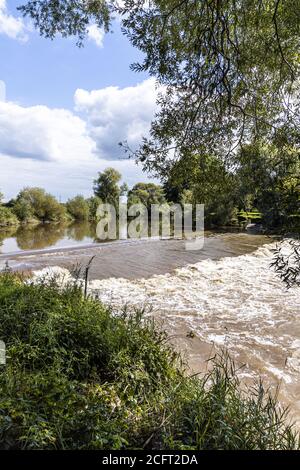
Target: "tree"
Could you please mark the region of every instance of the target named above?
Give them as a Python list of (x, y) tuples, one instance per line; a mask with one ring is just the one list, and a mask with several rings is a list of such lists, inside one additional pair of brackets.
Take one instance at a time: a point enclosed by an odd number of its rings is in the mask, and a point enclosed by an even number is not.
[[(0, 227), (6, 226), (5, 227), (17, 225), (18, 221), (14, 213), (13, 213), (9, 207), (5, 207), (2, 203), (4, 195), (0, 191)], [(0, 240), (0, 244), (1, 246), (1, 242)]]
[(128, 184), (125, 182), (121, 185), (120, 190), (120, 196), (126, 196), (128, 194), (129, 190)]
[(30, 202), (27, 198), (19, 197), (14, 203), (12, 209), (13, 212), (21, 222), (26, 222), (32, 218), (33, 216), (33, 208)]
[(142, 52), (143, 61), (132, 66), (133, 70), (146, 72), (155, 77), (162, 87), (159, 99), (160, 110), (152, 124), (149, 138), (144, 139), (140, 147), (134, 154), (148, 169), (166, 177), (175, 160), (185, 156), (188, 151), (195, 152), (204, 147), (207, 153), (222, 155), (234, 155), (234, 149), (255, 137), (272, 136), (287, 123), (299, 131), (299, 99), (298, 87), (300, 70), (298, 52), (300, 27), (298, 15), (300, 0), (266, 0), (262, 1), (240, 0), (213, 1), (209, 0), (148, 0), (127, 0), (121, 3), (101, 0), (85, 2), (76, 2), (69, 0), (35, 0), (26, 2), (21, 11), (32, 18), (42, 34), (51, 38), (60, 32), (63, 36), (76, 35), (82, 45), (90, 21), (109, 29), (111, 15), (116, 10), (121, 14), (123, 30), (133, 45)]
[(235, 147), (248, 141), (250, 136), (270, 136), (282, 128), (283, 124), (289, 123), (299, 129), (297, 86), (300, 71), (297, 55), (299, 36), (299, 24), (294, 1), (269, 0), (256, 2), (245, 0), (210, 1), (188, 0), (181, 1), (169, 0), (150, 2), (150, 8), (144, 7), (142, 1), (129, 0), (125, 2), (123, 28), (132, 43), (144, 53), (143, 63), (133, 65), (134, 70), (147, 72), (156, 77), (164, 89), (159, 98), (160, 110), (151, 127), (150, 138), (146, 139), (135, 154), (145, 164), (145, 168), (166, 175), (175, 158), (180, 158), (190, 151), (196, 152), (203, 146), (208, 153), (232, 156)]
[(88, 203), (82, 195), (77, 195), (77, 196), (67, 201), (66, 206), (67, 210), (72, 217), (77, 220), (87, 220), (89, 217), (89, 205)]
[(89, 206), (89, 216), (91, 220), (96, 220), (97, 218), (97, 210), (99, 206), (102, 203), (101, 199), (97, 196), (93, 196), (89, 198), (88, 197), (87, 202)]
[(129, 205), (142, 203), (150, 212), (152, 204), (158, 204), (160, 205), (166, 203), (164, 192), (162, 186), (151, 183), (138, 183), (128, 192), (128, 207)]
[(249, 205), (258, 209), (264, 214), (264, 224), (274, 227), (280, 228), (284, 230), (291, 230), (300, 225), (300, 166), (299, 153), (296, 145), (293, 145), (292, 136), (287, 140), (273, 142), (262, 140), (258, 140), (243, 147), (237, 154), (235, 159), (236, 167), (236, 178), (237, 184), (236, 191), (238, 203), (241, 208), (248, 210)]
[(174, 202), (197, 204), (205, 204), (205, 220), (207, 224), (222, 224), (229, 223), (232, 217), (235, 201), (235, 191), (236, 179), (234, 174), (226, 168), (225, 163), (215, 156), (205, 154), (205, 153), (188, 153), (174, 164), (164, 184), (164, 188), (168, 198)]
[(95, 195), (101, 199), (103, 203), (108, 203), (112, 204), (116, 206), (118, 204), (118, 200), (120, 195), (120, 189), (118, 184), (121, 179), (121, 175), (118, 171), (110, 167), (101, 172), (98, 173), (98, 178), (94, 180), (94, 187), (93, 187)]
[(65, 210), (63, 206), (55, 199), (55, 197), (45, 191), (44, 189), (36, 187), (30, 188), (25, 188), (18, 194), (16, 203), (25, 205), (26, 204), (30, 206), (32, 213), (32, 215), (43, 222), (50, 221), (58, 221), (62, 220), (65, 216)]

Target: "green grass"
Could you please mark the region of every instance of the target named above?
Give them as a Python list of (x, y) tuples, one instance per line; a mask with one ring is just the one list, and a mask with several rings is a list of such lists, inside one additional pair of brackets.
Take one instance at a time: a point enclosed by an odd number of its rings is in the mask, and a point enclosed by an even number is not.
[(275, 399), (259, 383), (245, 395), (242, 391), (233, 363), (226, 353), (214, 358), (210, 372), (202, 379), (186, 377), (180, 358), (169, 345), (166, 334), (156, 329), (153, 321), (144, 319), (141, 312), (131, 315), (124, 312), (117, 316), (96, 300), (83, 298), (81, 290), (76, 285), (61, 289), (54, 283), (34, 285), (8, 272), (0, 276), (0, 339), (6, 342), (7, 364), (0, 367), (0, 449), (134, 449), (138, 448), (157, 449), (293, 449), (299, 446), (298, 435), (288, 423), (288, 416), (279, 409)]

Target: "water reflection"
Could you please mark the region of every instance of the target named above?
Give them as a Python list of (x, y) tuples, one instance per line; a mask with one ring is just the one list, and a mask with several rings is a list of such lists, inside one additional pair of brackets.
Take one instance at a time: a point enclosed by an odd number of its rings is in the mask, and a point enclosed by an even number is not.
[(0, 252), (4, 241), (9, 238), (14, 237), (17, 231), (17, 228), (15, 227), (2, 227), (0, 231)]
[(0, 231), (0, 253), (9, 253), (20, 250), (30, 250), (43, 249), (51, 247), (62, 247), (78, 245), (89, 243), (94, 243), (96, 240), (96, 226), (93, 224), (86, 221), (84, 222), (77, 222), (70, 224), (45, 224), (21, 226), (17, 228), (6, 228)]
[(79, 241), (85, 240), (87, 236), (91, 241), (96, 241), (96, 225), (91, 223), (87, 221), (84, 221), (79, 223), (75, 223), (67, 227), (66, 232), (67, 237), (72, 240)]
[[(85, 221), (78, 222), (57, 224), (50, 224), (28, 225), (16, 227), (8, 227), (0, 229), (0, 254), (7, 254), (22, 251), (40, 250), (50, 248), (64, 248), (72, 246), (79, 246), (92, 243), (103, 242), (103, 240), (97, 239), (96, 230), (96, 224)], [(149, 223), (148, 232), (151, 237), (151, 227)], [(117, 237), (118, 239), (118, 230)]]

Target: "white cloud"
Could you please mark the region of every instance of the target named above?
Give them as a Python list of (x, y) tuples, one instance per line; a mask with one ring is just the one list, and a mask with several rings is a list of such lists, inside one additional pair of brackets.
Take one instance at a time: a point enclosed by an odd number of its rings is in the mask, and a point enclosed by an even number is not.
[(94, 42), (98, 47), (102, 48), (103, 46), (103, 42), (105, 34), (104, 30), (99, 28), (96, 24), (93, 24), (88, 27), (88, 38), (89, 40)]
[[(156, 108), (156, 92), (154, 80), (150, 79), (138, 85), (121, 89), (117, 87), (109, 87), (89, 92), (85, 90), (77, 90), (74, 97), (76, 110), (85, 113), (80, 117), (67, 109), (52, 109), (42, 105), (27, 107), (11, 102), (0, 101), (0, 153), (17, 158), (26, 158), (36, 160), (51, 161), (83, 160), (97, 157), (106, 160), (119, 160), (124, 157), (123, 151), (119, 149), (118, 142), (127, 140), (131, 147), (137, 146), (142, 136), (147, 134)], [(5, 95), (5, 83), (0, 81), (0, 90)]]
[[(138, 85), (122, 89), (111, 87), (89, 92), (84, 90), (77, 90), (75, 97), (76, 109), (86, 112), (87, 120), (66, 109), (52, 109), (42, 105), (27, 107), (11, 102), (0, 101), (0, 158), (1, 162), (0, 187), (7, 198), (13, 197), (23, 186), (42, 186), (64, 200), (74, 194), (81, 193), (87, 196), (91, 194), (93, 181), (98, 172), (109, 166), (113, 166), (121, 172), (123, 179), (131, 186), (137, 182), (148, 180), (147, 176), (132, 160), (128, 160), (118, 146), (118, 141), (128, 139), (130, 144), (137, 145), (142, 133), (147, 133), (151, 119), (155, 110), (155, 100), (156, 94), (153, 80), (148, 80)], [(5, 85), (2, 81), (2, 88), (5, 89)]]
[(86, 198), (92, 194), (93, 181), (99, 171), (103, 171), (107, 166), (112, 166), (118, 170), (123, 176), (123, 181), (125, 181), (131, 186), (140, 181), (144, 181), (148, 179), (146, 174), (131, 160), (114, 161), (113, 164), (104, 160), (92, 157), (81, 162), (71, 160), (58, 162), (52, 161), (41, 161), (26, 159), (18, 159), (1, 154), (0, 189), (4, 194), (6, 200), (15, 197), (18, 192), (26, 186), (36, 186), (45, 188), (46, 190), (65, 201), (76, 194), (83, 194)]
[(0, 102), (0, 153), (19, 158), (27, 158), (41, 160), (53, 160), (57, 161), (72, 160), (80, 160), (92, 154), (95, 146), (91, 138), (87, 135), (85, 122), (68, 110), (60, 109), (51, 109), (45, 106), (23, 107), (17, 104), (9, 102)]
[(7, 9), (6, 0), (0, 0), (0, 34), (3, 34), (13, 39), (16, 39), (22, 42), (26, 42), (28, 39), (27, 28), (22, 18), (17, 18), (10, 14)]
[(117, 87), (109, 87), (98, 90), (89, 91), (78, 89), (75, 94), (75, 102), (76, 110), (84, 113), (87, 120), (90, 135), (96, 143), (98, 153), (105, 158), (110, 159), (117, 159), (122, 151), (118, 148), (118, 142), (127, 140), (129, 145), (134, 148), (138, 145), (142, 136), (147, 135), (150, 127), (150, 123), (154, 116), (156, 109), (156, 101), (157, 91), (155, 87), (155, 81), (152, 79), (148, 79), (138, 85), (121, 89)]

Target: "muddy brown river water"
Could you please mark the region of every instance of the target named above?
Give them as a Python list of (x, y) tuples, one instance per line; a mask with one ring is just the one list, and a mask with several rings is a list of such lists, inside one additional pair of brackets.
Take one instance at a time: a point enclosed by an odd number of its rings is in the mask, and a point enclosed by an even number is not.
[(190, 367), (194, 372), (202, 372), (207, 366), (206, 361), (213, 352), (223, 347), (227, 348), (239, 367), (243, 365), (240, 371), (241, 380), (249, 381), (261, 375), (266, 383), (274, 389), (279, 385), (279, 398), (283, 405), (289, 405), (294, 419), (300, 422), (300, 288), (293, 288), (287, 291), (270, 267), (276, 241), (267, 237), (242, 233), (212, 234), (208, 232), (202, 251), (186, 251), (182, 240), (169, 240), (116, 242), (61, 250), (20, 253), (0, 256), (0, 266), (7, 262), (16, 269), (28, 269), (36, 271), (36, 276), (59, 275), (65, 282), (71, 277), (75, 265), (84, 265), (95, 255), (90, 273), (89, 292), (118, 310), (126, 304), (129, 308), (144, 307), (148, 315), (153, 315), (157, 320), (173, 337), (174, 344), (183, 352)]

